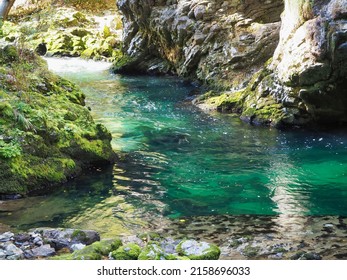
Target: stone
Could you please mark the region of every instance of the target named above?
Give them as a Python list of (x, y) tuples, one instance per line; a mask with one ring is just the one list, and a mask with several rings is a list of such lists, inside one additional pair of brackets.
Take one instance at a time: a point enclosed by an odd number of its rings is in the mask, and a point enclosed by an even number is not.
[(137, 260), (141, 252), (141, 247), (138, 245), (134, 243), (130, 243), (120, 247), (116, 250), (111, 253), (111, 255), (112, 259), (119, 260)]
[(70, 249), (73, 251), (81, 250), (86, 247), (86, 245), (81, 243), (76, 243), (78, 244), (74, 244), (70, 246)]
[(16, 234), (14, 237), (15, 244), (21, 244), (28, 243), (32, 238), (32, 236), (30, 234), (26, 233), (18, 233), (20, 234)]
[[(266, 1), (236, 1), (234, 5), (222, 5), (226, 1), (218, 0), (209, 1), (199, 0), (194, 1), (182, 0), (177, 1), (177, 5), (171, 5), (135, 0), (117, 1), (120, 11), (124, 14), (123, 47), (125, 54), (130, 57), (127, 67), (117, 68), (118, 72), (126, 71), (131, 72), (131, 68), (136, 71), (149, 72), (155, 61), (161, 60), (161, 63), (169, 63), (170, 67), (157, 68), (157, 72), (174, 73), (220, 87), (230, 87), (237, 79), (241, 83), (249, 79), (248, 71), (253, 72), (257, 69), (271, 57), (278, 43), (280, 26), (279, 21), (283, 6), (282, 0)], [(238, 58), (232, 60), (233, 56)]]
[(134, 243), (140, 246), (140, 247), (144, 247), (145, 246), (145, 242), (140, 238), (135, 235), (131, 235), (129, 236), (125, 236), (121, 238), (121, 240), (124, 244), (129, 243)]
[(163, 249), (161, 248), (159, 244), (153, 242), (146, 245), (141, 252), (138, 257), (139, 260), (164, 260), (165, 258), (165, 253)]
[(203, 241), (201, 242), (194, 240), (186, 240), (184, 241), (183, 241), (178, 245), (176, 250), (180, 255), (188, 257), (189, 259), (196, 260), (218, 260), (220, 255), (220, 249), (216, 246)]
[(33, 243), (38, 246), (39, 246), (43, 245), (43, 241), (41, 237), (38, 236), (34, 238)]
[(73, 244), (77, 244), (81, 243), (82, 244), (89, 245), (95, 242), (100, 240), (100, 236), (98, 232), (91, 230), (66, 229), (65, 229), (37, 228), (39, 229), (35, 229), (35, 232), (41, 232), (42, 238), (44, 238), (46, 241), (48, 243), (57, 250), (65, 248), (70, 248)]
[(6, 258), (6, 254), (4, 250), (0, 249), (0, 260), (5, 260)]
[(296, 260), (321, 260), (322, 258), (319, 254), (315, 253), (305, 252), (298, 252), (294, 255), (290, 257), (292, 258), (289, 259)]
[(187, 78), (200, 81), (205, 85), (219, 90), (222, 96), (225, 90), (239, 91), (243, 89), (242, 98), (235, 104), (223, 104), (213, 107), (200, 102), (201, 108), (218, 110), (225, 113), (238, 113), (242, 119), (256, 125), (280, 126), (301, 126), (313, 123), (347, 123), (347, 100), (344, 94), (347, 82), (347, 0), (315, 1), (293, 1), (289, 0), (257, 1), (230, 1), (178, 0), (176, 6), (159, 2), (134, 0), (124, 0), (117, 3), (119, 9), (124, 15), (124, 50), (127, 60), (119, 67), (113, 68), (120, 73), (149, 72), (155, 68), (155, 73), (174, 73)]
[(95, 252), (96, 252), (102, 255), (103, 256), (108, 256), (111, 252), (117, 250), (121, 245), (122, 247), (122, 241), (119, 239), (106, 239), (104, 240), (98, 241), (94, 243), (91, 245)]
[(23, 259), (24, 257), (24, 252), (20, 249), (16, 247), (13, 243), (10, 243), (6, 245), (4, 250), (6, 254), (6, 259), (11, 260), (16, 260)]
[(0, 242), (6, 242), (12, 240), (14, 236), (14, 233), (10, 232), (6, 232), (0, 235)]
[(48, 244), (47, 244), (37, 247), (36, 247), (30, 250), (26, 250), (25, 253), (26, 258), (31, 258), (29, 259), (36, 258), (44, 258), (48, 257), (53, 256), (56, 254), (55, 250)]

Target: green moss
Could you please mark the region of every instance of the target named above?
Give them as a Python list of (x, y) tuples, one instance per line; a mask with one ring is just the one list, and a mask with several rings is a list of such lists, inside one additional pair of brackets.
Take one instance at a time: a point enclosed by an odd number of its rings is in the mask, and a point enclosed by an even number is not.
[(85, 232), (81, 230), (76, 230), (71, 234), (71, 238), (74, 240), (84, 241), (87, 240), (87, 237)]
[(254, 247), (250, 245), (246, 246), (242, 251), (242, 254), (249, 258), (253, 258), (256, 257), (261, 248), (259, 247)]
[(11, 171), (18, 176), (29, 181), (27, 185), (30, 186), (31, 189), (41, 182), (51, 185), (55, 185), (59, 183), (67, 180), (68, 175), (70, 175), (75, 171), (76, 165), (74, 161), (70, 159), (62, 158), (50, 158), (42, 159), (41, 157), (31, 156), (23, 156), (12, 159), (10, 162)]
[[(272, 88), (274, 83), (274, 78), (271, 72), (267, 66), (272, 62), (269, 60), (260, 71), (254, 74), (247, 87), (241, 90), (230, 92), (220, 92), (210, 91), (198, 98), (197, 97), (196, 103), (203, 103), (207, 108), (216, 110), (225, 113), (237, 113), (241, 114), (241, 118), (251, 123), (258, 124), (262, 124), (274, 126), (279, 126), (286, 117), (286, 115), (283, 110), (283, 106), (279, 103), (267, 92), (261, 92), (263, 88)], [(262, 83), (262, 87), (258, 86)]]
[(110, 252), (117, 250), (121, 245), (122, 247), (122, 241), (119, 239), (111, 239), (109, 240), (104, 240), (96, 242), (91, 245), (89, 245), (93, 247), (94, 251), (104, 256), (108, 256)]
[(130, 243), (128, 244), (120, 247), (116, 250), (111, 253), (111, 257), (116, 260), (137, 260), (141, 252), (141, 250), (140, 246), (134, 243)]
[(91, 244), (90, 246), (86, 246), (85, 248), (76, 251), (69, 256), (64, 256), (68, 258), (66, 259), (81, 260), (100, 260), (102, 259), (102, 255), (94, 250), (94, 249)]
[(111, 135), (103, 125), (95, 124), (88, 109), (84, 107), (85, 96), (78, 87), (66, 80), (54, 75), (49, 72), (45, 63), (38, 57), (24, 50), (20, 54), (24, 56), (18, 61), (11, 62), (11, 67), (0, 66), (0, 82), (4, 88), (0, 92), (0, 107), (0, 121), (1, 131), (0, 154), (0, 158), (6, 159), (4, 168), (6, 172), (0, 174), (0, 180), (11, 180), (12, 183), (6, 186), (0, 185), (0, 193), (11, 193), (32, 191), (38, 188), (57, 185), (67, 181), (71, 177), (81, 172), (81, 168), (93, 165), (105, 164), (113, 161), (114, 154), (110, 145)]
[(6, 45), (0, 52), (0, 61), (3, 63), (11, 63), (16, 62), (19, 60), (19, 56), (18, 51), (16, 47), (12, 45)]
[(134, 59), (131, 57), (123, 53), (117, 53), (117, 55), (118, 56), (114, 57), (114, 62), (112, 67), (112, 71), (114, 72), (118, 72), (122, 71), (132, 64), (134, 63)]
[(198, 242), (194, 240), (183, 240), (182, 242), (178, 244), (176, 250), (179, 255), (187, 257), (192, 260), (218, 260), (221, 252), (218, 246), (204, 242)]
[[(64, 254), (53, 257), (49, 259), (56, 260), (99, 260), (108, 258), (109, 253), (113, 251), (118, 249), (121, 245), (121, 240), (119, 239), (110, 239), (108, 240), (103, 240), (95, 242), (92, 244), (87, 246), (82, 249), (69, 254)], [(75, 237), (79, 236), (81, 231), (76, 231), (76, 233), (74, 232)]]
[(138, 257), (139, 260), (160, 260), (165, 259), (165, 253), (158, 243), (152, 242), (145, 246)]
[(239, 91), (235, 92), (225, 93), (218, 96), (209, 98), (208, 100), (208, 104), (210, 104), (216, 107), (218, 111), (223, 112), (231, 112), (233, 109), (238, 107), (243, 98), (243, 93), (242, 91)]
[(173, 254), (169, 254), (165, 255), (165, 260), (191, 260), (187, 257), (185, 256), (180, 256)]

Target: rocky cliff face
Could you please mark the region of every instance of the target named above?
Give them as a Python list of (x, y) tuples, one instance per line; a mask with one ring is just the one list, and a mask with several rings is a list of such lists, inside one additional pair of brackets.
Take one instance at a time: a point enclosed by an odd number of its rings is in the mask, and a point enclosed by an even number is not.
[[(240, 113), (242, 118), (252, 123), (259, 123), (271, 125), (302, 125), (314, 122), (347, 122), (347, 96), (346, 91), (347, 63), (347, 0), (300, 0), (296, 1), (268, 0), (261, 1), (247, 0), (211, 1), (197, 0), (189, 1), (119, 0), (118, 5), (124, 16), (124, 49), (127, 56), (116, 64), (115, 70), (127, 72), (138, 71), (155, 73), (170, 72), (193, 79), (199, 80), (213, 88), (225, 91), (221, 93), (210, 92), (196, 102), (209, 108)], [(279, 18), (282, 12), (282, 24)]]
[(119, 68), (123, 71), (139, 71), (157, 73), (169, 72), (201, 81), (218, 88), (227, 88), (241, 84), (263, 65), (272, 55), (278, 43), (280, 23), (280, 15), (283, 10), (282, 0), (240, 1), (231, 1), (215, 0), (211, 1), (197, 0), (164, 1), (142, 0), (120, 0), (117, 5), (124, 16), (124, 48), (131, 62)]
[(297, 123), (312, 121), (319, 122), (347, 122), (347, 116), (347, 4), (347, 0), (313, 1), (304, 0), (294, 1), (285, 0), (286, 7), (282, 19), (281, 39), (272, 63), (269, 68), (273, 72), (274, 84), (269, 90), (269, 94), (275, 96), (278, 102), (288, 101), (293, 113), (289, 121)]

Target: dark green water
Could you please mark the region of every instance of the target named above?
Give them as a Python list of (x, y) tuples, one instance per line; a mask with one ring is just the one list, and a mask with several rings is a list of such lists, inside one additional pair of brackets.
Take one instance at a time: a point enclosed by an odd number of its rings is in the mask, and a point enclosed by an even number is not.
[(113, 136), (113, 147), (122, 154), (120, 161), (113, 168), (89, 175), (66, 186), (52, 195), (18, 201), (16, 206), (6, 204), (6, 211), (0, 211), (0, 222), (20, 229), (43, 225), (62, 226), (87, 225), (93, 217), (103, 217), (100, 227), (106, 226), (126, 208), (132, 209), (133, 217), (138, 218), (148, 210), (170, 218), (216, 215), (242, 215), (246, 214), (275, 216), (282, 215), (314, 216), (323, 215), (347, 216), (347, 135), (346, 131), (318, 132), (296, 130), (286, 132), (267, 128), (253, 127), (242, 122), (236, 117), (202, 112), (190, 104), (190, 93), (193, 88), (176, 79), (168, 77), (123, 77), (109, 74), (104, 64), (75, 64), (78, 60), (50, 60), (51, 68), (80, 85), (85, 92), (94, 117), (108, 127)]

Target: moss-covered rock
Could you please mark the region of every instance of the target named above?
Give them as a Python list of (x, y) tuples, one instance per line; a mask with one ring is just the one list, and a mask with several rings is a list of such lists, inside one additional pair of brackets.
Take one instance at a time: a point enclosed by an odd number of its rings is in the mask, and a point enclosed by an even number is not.
[(184, 240), (178, 245), (176, 249), (178, 254), (182, 256), (185, 256), (192, 260), (218, 260), (221, 252), (218, 246), (204, 242), (199, 242), (195, 240)]
[(84, 168), (104, 165), (113, 162), (115, 156), (110, 144), (111, 135), (104, 126), (94, 122), (84, 102), (85, 96), (78, 87), (68, 81), (50, 73), (44, 61), (31, 52), (11, 46), (0, 49), (0, 73), (0, 81), (1, 85), (0, 92), (0, 181), (9, 183), (0, 185), (0, 194), (26, 193), (39, 190), (43, 190), (47, 187), (58, 185), (81, 173)]
[(155, 242), (150, 242), (152, 243), (147, 244), (142, 250), (139, 256), (138, 257), (139, 260), (162, 260), (166, 259), (164, 250), (159, 246), (161, 245)]
[(72, 253), (66, 254), (61, 254), (50, 259), (61, 260), (95, 260), (108, 259), (109, 254), (113, 251), (117, 250), (122, 244), (121, 240), (116, 238), (117, 239), (107, 239), (95, 242), (92, 244), (85, 247), (80, 250), (77, 250)]
[[(85, 10), (81, 11), (73, 7), (64, 5), (64, 7), (55, 7), (55, 10), (48, 7), (41, 9), (35, 10), (32, 15), (28, 15), (29, 19), (23, 21), (19, 19), (17, 23), (9, 22), (5, 22), (3, 29), (3, 35), (6, 40), (12, 42), (19, 41), (28, 48), (34, 50), (38, 49), (38, 46), (44, 44), (46, 48), (44, 54), (48, 56), (79, 56), (89, 59), (103, 59), (112, 61), (117, 53), (113, 53), (115, 49), (119, 49), (121, 45), (121, 34), (120, 15), (114, 10), (112, 10), (113, 15), (101, 17), (96, 16), (95, 13), (91, 14)], [(35, 20), (40, 17), (39, 21)]]
[(110, 253), (116, 250), (121, 246), (122, 246), (122, 241), (119, 239), (105, 239), (107, 240), (103, 240), (93, 243), (92, 246), (95, 252), (99, 253), (103, 256), (108, 256), (109, 254)]
[(138, 245), (134, 243), (130, 243), (120, 247), (116, 250), (111, 253), (111, 257), (116, 260), (137, 260), (141, 252), (141, 247)]

